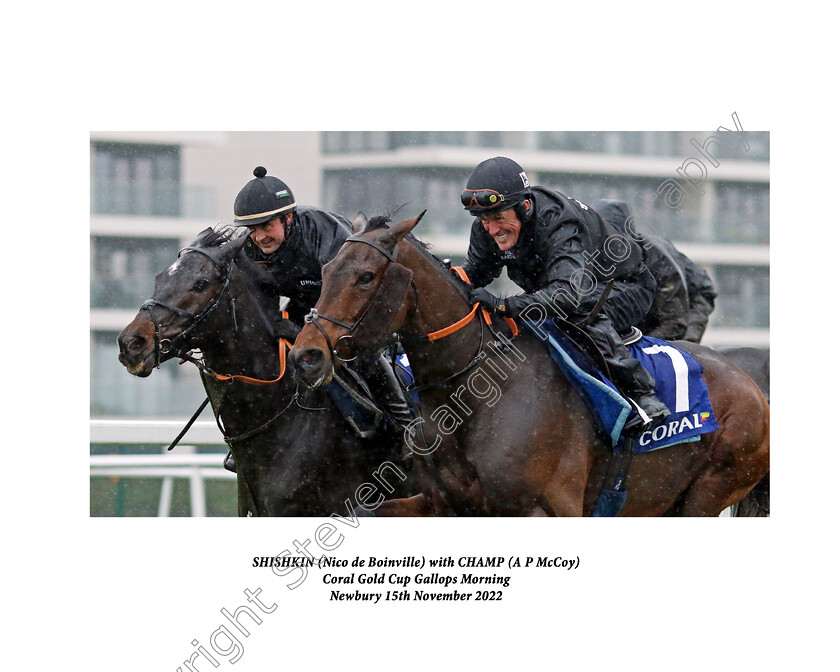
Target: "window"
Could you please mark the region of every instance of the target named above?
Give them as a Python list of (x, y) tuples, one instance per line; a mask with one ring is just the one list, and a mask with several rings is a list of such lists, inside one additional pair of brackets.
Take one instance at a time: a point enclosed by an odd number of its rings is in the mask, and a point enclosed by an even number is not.
[(90, 417), (126, 416), (145, 417), (189, 417), (198, 407), (206, 395), (198, 374), (193, 367), (179, 367), (175, 360), (164, 363), (159, 370), (155, 370), (148, 378), (137, 378), (130, 375), (118, 361), (119, 348), (116, 342), (118, 331), (96, 331), (91, 333), (91, 366)]
[(714, 219), (717, 239), (723, 242), (769, 243), (769, 185), (765, 184), (740, 182), (721, 182), (716, 185), (714, 204)]
[(698, 226), (700, 207), (699, 201), (690, 199), (678, 210), (667, 206), (656, 192), (662, 181), (656, 178), (625, 176), (570, 174), (541, 172), (540, 185), (555, 189), (568, 196), (579, 200), (596, 209), (600, 199), (619, 199), (627, 203), (634, 218), (637, 229), (642, 233), (664, 236), (676, 240), (686, 241), (703, 240), (704, 230)]
[(102, 236), (93, 236), (92, 241), (93, 248), (90, 296), (91, 308), (136, 308), (151, 295), (153, 288), (153, 278), (158, 271), (175, 260), (179, 247), (179, 240), (163, 238), (129, 238)]
[(334, 154), (358, 152), (388, 151), (402, 147), (411, 147), (435, 145), (442, 146), (459, 146), (500, 148), (504, 145), (502, 132), (496, 131), (326, 131), (321, 134), (324, 154)]
[(606, 132), (550, 131), (537, 133), (538, 149), (573, 152), (604, 152), (606, 148)]
[(713, 326), (732, 328), (768, 328), (770, 317), (770, 296), (769, 266), (760, 266), (719, 265), (713, 268), (713, 278), (717, 295), (716, 304), (710, 322)]
[(369, 217), (386, 212), (406, 203), (398, 217), (417, 215), (423, 210), (428, 210), (421, 225), (424, 231), (438, 234), (457, 233), (467, 233), (471, 219), (460, 206), (460, 193), (470, 173), (470, 169), (363, 169), (326, 171), (324, 179), (325, 204), (328, 210), (351, 216), (361, 210)]
[(92, 146), (91, 173), (91, 209), (96, 214), (170, 216), (181, 215), (180, 194), (180, 150), (179, 146), (94, 142)]

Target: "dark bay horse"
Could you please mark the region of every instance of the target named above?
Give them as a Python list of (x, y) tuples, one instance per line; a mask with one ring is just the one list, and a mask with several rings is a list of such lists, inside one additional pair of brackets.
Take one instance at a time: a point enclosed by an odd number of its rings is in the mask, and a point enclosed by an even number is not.
[(719, 348), (720, 352), (737, 365), (754, 380), (764, 394), (769, 400), (770, 394), (770, 353), (768, 349), (748, 347)]
[[(419, 414), (410, 443), (421, 495), (384, 502), (375, 515), (423, 515), (582, 516), (592, 511), (607, 467), (610, 447), (588, 410), (537, 337), (523, 331), (506, 346), (500, 336), (508, 327), (494, 321), (495, 334), (469, 303), (467, 285), (456, 278), (410, 234), (422, 215), (388, 227), (388, 217), (376, 217), (368, 224), (362, 215), (354, 220), (354, 234), (323, 271), (323, 293), (290, 354), (298, 375), (311, 386), (325, 383), (348, 355), (348, 347), (362, 333), (367, 347), (377, 347), (392, 332), (397, 332), (412, 366), (420, 398)], [(635, 456), (626, 482), (628, 494), (621, 516), (718, 516), (722, 510), (743, 498), (769, 469), (769, 407), (755, 382), (717, 353), (695, 344), (679, 343), (702, 363), (706, 385), (720, 428), (696, 441)], [(378, 316), (378, 327), (365, 319), (372, 313)]]
[[(770, 400), (770, 353), (769, 349), (749, 347), (731, 347), (718, 350), (738, 366), (754, 380), (766, 397)], [(754, 489), (742, 500), (733, 507), (735, 516), (742, 517), (759, 517), (768, 516), (770, 511), (770, 476), (769, 471)]]
[(316, 516), (347, 512), (346, 499), (355, 507), (354, 493), (364, 484), (372, 484), (365, 498), (369, 504), (396, 492), (407, 494), (408, 479), (397, 455), (402, 443), (392, 432), (380, 430), (375, 438), (364, 440), (352, 432), (324, 391), (300, 390), (291, 374), (281, 376), (286, 353), (282, 341), (279, 346), (270, 314), (279, 315), (278, 306), (265, 306), (259, 287), (266, 271), (244, 257), (243, 246), (246, 236), (236, 237), (233, 229), (207, 229), (166, 269), (156, 275), (154, 293), (118, 338), (120, 362), (135, 376), (146, 377), (162, 362), (198, 348), (203, 356), (201, 378), (219, 423), (235, 456), (240, 516)]

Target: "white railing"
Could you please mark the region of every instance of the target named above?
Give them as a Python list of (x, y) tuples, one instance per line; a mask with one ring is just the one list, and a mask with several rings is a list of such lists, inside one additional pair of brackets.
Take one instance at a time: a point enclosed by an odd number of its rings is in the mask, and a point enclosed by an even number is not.
[[(235, 479), (236, 475), (224, 469), (222, 465), (223, 454), (198, 454), (194, 452), (197, 445), (223, 445), (222, 436), (213, 421), (196, 421), (172, 452), (150, 454), (90, 455), (90, 476), (117, 477), (162, 478), (162, 484), (157, 516), (168, 517), (171, 511), (173, 483), (174, 478), (183, 478), (189, 481), (191, 513), (192, 517), (206, 517), (205, 479)], [(185, 426), (185, 421), (141, 420), (90, 420), (90, 444), (160, 444), (163, 452)]]
[[(196, 445), (218, 445), (222, 444), (219, 430), (213, 421), (196, 421), (173, 452), (160, 454), (90, 455), (90, 476), (101, 476), (163, 478), (158, 511), (158, 517), (168, 517), (171, 509), (173, 478), (187, 478), (190, 486), (191, 517), (206, 517), (205, 479), (235, 479), (236, 475), (222, 467), (223, 454), (197, 454), (193, 452)], [(184, 427), (184, 421), (102, 420), (91, 420), (90, 425), (90, 444), (160, 444), (164, 450)], [(730, 508), (721, 513), (721, 517), (730, 517), (734, 514)]]

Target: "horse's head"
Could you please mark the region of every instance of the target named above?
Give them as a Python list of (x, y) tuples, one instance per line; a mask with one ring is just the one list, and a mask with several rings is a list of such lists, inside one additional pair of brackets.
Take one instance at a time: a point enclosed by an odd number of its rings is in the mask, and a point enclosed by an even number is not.
[(190, 335), (215, 309), (227, 289), (235, 255), (241, 250), (245, 237), (232, 241), (237, 230), (228, 228), (213, 229), (209, 228), (200, 234), (192, 244), (180, 251), (177, 261), (156, 275), (154, 294), (141, 307), (136, 317), (122, 332), (117, 339), (120, 351), (119, 360), (132, 375), (147, 377), (157, 365), (188, 349)]
[(399, 243), (419, 222), (424, 213), (388, 227), (386, 216), (367, 220), (360, 212), (353, 221), (354, 235), (348, 239), (335, 258), (322, 268), (322, 296), (306, 319), (307, 323), (298, 336), (290, 355), (297, 375), (309, 386), (314, 387), (330, 382), (334, 368), (364, 352), (372, 353), (381, 348), (388, 336), (399, 328), (405, 318), (408, 305), (407, 297), (412, 277), (411, 271), (397, 261)]

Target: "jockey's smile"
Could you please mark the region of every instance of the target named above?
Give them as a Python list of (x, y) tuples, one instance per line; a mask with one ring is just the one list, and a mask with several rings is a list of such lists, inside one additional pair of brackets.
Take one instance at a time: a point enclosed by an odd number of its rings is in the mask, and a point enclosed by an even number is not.
[(493, 237), (500, 250), (505, 251), (509, 250), (516, 244), (521, 228), (521, 223), (516, 213), (513, 209), (508, 209), (501, 212), (485, 215), (478, 215), (484, 229)]

